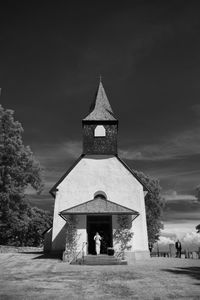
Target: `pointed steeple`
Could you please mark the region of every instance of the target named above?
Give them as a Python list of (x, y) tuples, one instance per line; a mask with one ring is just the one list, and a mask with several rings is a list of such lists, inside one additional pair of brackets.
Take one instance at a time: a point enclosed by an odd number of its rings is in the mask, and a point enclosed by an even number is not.
[(116, 120), (114, 116), (113, 112), (107, 97), (100, 77), (100, 80), (98, 88), (96, 93), (95, 98), (91, 105), (89, 114), (88, 114), (86, 118), (83, 119), (83, 121), (112, 121)]
[(114, 117), (113, 112), (107, 97), (100, 78), (99, 86), (96, 93), (95, 98), (90, 108), (89, 114), (82, 120), (83, 136), (83, 154), (92, 155), (117, 155), (117, 144), (118, 124), (118, 120)]

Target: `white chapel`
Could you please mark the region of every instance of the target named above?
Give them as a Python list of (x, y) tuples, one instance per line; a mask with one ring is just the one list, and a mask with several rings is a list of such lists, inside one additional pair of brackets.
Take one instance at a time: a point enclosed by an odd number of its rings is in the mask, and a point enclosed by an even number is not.
[(135, 260), (146, 259), (150, 257), (149, 253), (147, 231), (145, 204), (145, 196), (148, 191), (137, 176), (124, 162), (118, 155), (118, 148), (117, 144), (118, 134), (118, 121), (114, 115), (101, 81), (100, 82), (94, 100), (91, 105), (89, 113), (82, 121), (83, 145), (82, 150), (82, 154), (53, 187), (50, 192), (55, 199), (53, 222), (53, 227), (46, 233), (45, 242), (45, 251), (60, 252), (65, 251), (67, 217), (71, 215), (76, 216), (78, 237), (77, 246), (77, 252), (84, 250), (86, 255), (95, 255), (94, 235), (97, 231), (103, 238), (100, 253), (107, 254), (107, 248), (112, 247), (117, 253), (117, 247), (113, 238), (114, 233), (118, 226), (118, 215), (125, 215), (129, 218), (130, 230), (133, 234), (129, 248), (126, 252), (126, 257), (128, 264), (132, 264)]

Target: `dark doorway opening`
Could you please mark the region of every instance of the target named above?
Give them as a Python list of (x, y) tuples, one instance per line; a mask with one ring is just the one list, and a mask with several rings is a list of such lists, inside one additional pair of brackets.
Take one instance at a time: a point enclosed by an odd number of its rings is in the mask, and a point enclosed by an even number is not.
[(92, 216), (87, 216), (87, 225), (88, 245), (88, 254), (96, 254), (94, 237), (97, 231), (102, 238), (101, 244), (100, 253), (101, 254), (107, 254), (107, 248), (113, 246), (112, 231), (112, 216), (106, 215), (100, 216), (102, 215), (90, 215)]

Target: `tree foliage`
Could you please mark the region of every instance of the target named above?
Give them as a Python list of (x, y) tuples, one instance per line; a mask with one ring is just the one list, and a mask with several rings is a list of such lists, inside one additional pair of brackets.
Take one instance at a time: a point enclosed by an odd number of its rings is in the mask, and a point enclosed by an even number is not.
[(200, 201), (200, 185), (198, 185), (195, 190), (195, 195), (198, 201)]
[[(200, 185), (198, 185), (195, 190), (195, 196), (196, 196), (198, 201), (200, 201)], [(200, 225), (199, 223), (196, 227), (197, 233), (200, 233)]]
[(113, 236), (114, 242), (116, 245), (118, 244), (120, 248), (120, 251), (123, 252), (126, 250), (130, 249), (131, 247), (129, 244), (133, 236), (133, 232), (131, 232), (130, 227), (130, 223), (129, 216), (125, 215), (118, 215), (117, 221), (118, 225), (118, 227), (115, 231)]
[(156, 179), (151, 178), (143, 173), (142, 172), (134, 171), (137, 175), (140, 178), (141, 182), (145, 184), (149, 190), (145, 198), (145, 203), (146, 213), (147, 223), (148, 239), (150, 243), (154, 243), (155, 242), (159, 239), (160, 231), (163, 227), (163, 225), (161, 221), (163, 208), (164, 208), (164, 200), (161, 196), (161, 188), (158, 180)]
[(197, 233), (200, 233), (200, 225), (199, 223), (196, 227)]
[(50, 225), (50, 216), (45, 212), (36, 208), (31, 208), (27, 201), (25, 193), (27, 187), (30, 186), (40, 193), (43, 186), (41, 175), (41, 168), (38, 162), (34, 158), (29, 146), (24, 146), (22, 139), (23, 128), (19, 122), (14, 120), (14, 111), (4, 109), (0, 105), (0, 213), (0, 244), (25, 245), (39, 245), (41, 241), (41, 231), (45, 228), (45, 224)]

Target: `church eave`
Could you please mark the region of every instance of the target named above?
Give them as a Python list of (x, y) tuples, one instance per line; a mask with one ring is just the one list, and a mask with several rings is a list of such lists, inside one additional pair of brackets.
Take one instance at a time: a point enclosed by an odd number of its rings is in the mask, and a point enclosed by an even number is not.
[(117, 120), (114, 116), (109, 113), (100, 113), (102, 114), (91, 112), (93, 113), (91, 113), (82, 120), (85, 121), (117, 121)]
[(116, 157), (124, 166), (136, 179), (140, 182), (144, 189), (144, 191), (150, 192), (151, 194), (151, 190), (145, 185), (147, 184), (144, 184), (137, 174), (125, 163), (117, 154)]
[(81, 154), (77, 160), (72, 165), (64, 174), (51, 189), (49, 192), (55, 199), (55, 194), (57, 190), (57, 187), (64, 179), (74, 168), (85, 155), (86, 154)]
[(83, 119), (82, 122), (83, 126), (84, 124), (91, 125), (95, 124), (99, 125), (97, 124), (102, 125), (107, 125), (105, 124), (115, 125), (117, 124), (118, 126), (119, 121), (117, 119), (113, 120), (89, 120)]
[(98, 198), (96, 198), (85, 202), (69, 208), (60, 212), (59, 215), (63, 217), (67, 215), (86, 215), (84, 214), (91, 215), (98, 214), (105, 215), (109, 215), (107, 214), (114, 215), (120, 215), (118, 214), (127, 215), (131, 215), (138, 216), (139, 214), (138, 212), (122, 205), (106, 199)]

